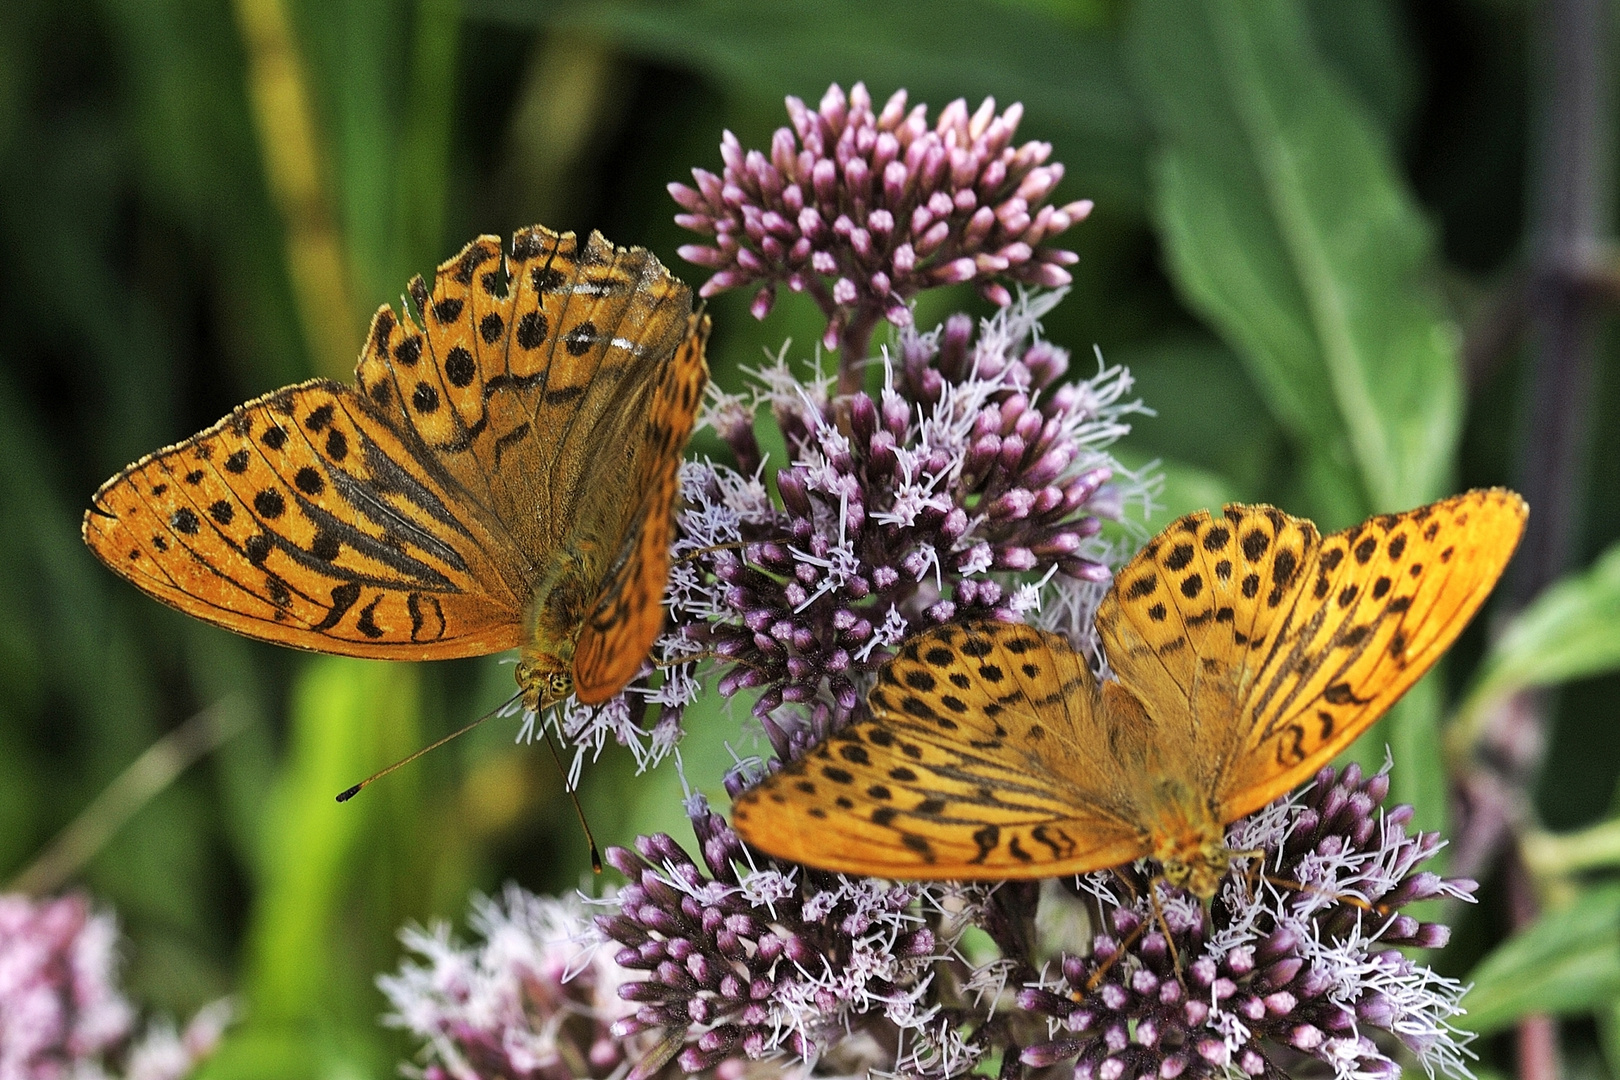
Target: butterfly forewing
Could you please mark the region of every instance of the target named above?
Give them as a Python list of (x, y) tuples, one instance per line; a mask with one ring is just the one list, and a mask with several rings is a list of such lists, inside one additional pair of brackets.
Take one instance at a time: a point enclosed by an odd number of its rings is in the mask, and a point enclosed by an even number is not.
[(1285, 613), (1305, 560), (1313, 556), (1318, 537), (1312, 523), (1289, 517), (1274, 509), (1231, 506), (1220, 519), (1201, 511), (1176, 520), (1123, 568), (1099, 609), (1097, 623), (1106, 656), (1117, 678), (1157, 717), (1170, 712), (1192, 712), (1201, 693), (1238, 684), (1255, 654), (1266, 648)]
[(1194, 750), (1182, 766), (1186, 781), (1207, 792), (1226, 821), (1260, 807), (1305, 779), (1373, 722), (1433, 663), (1473, 615), (1512, 554), (1525, 516), (1522, 500), (1508, 491), (1476, 491), (1401, 515), (1384, 515), (1320, 541), (1312, 524), (1269, 507), (1228, 506), (1220, 518), (1201, 511), (1176, 521), (1122, 570), (1099, 611), (1098, 626), (1110, 664), (1160, 727), (1192, 726)]
[(525, 552), (537, 553), (556, 548), (574, 531), (601, 532), (589, 515), (595, 501), (623, 508), (630, 477), (609, 475), (608, 489), (583, 482), (595, 459), (632, 451), (639, 441), (626, 434), (643, 418), (656, 378), (680, 340), (690, 309), (690, 292), (643, 249), (617, 249), (596, 233), (581, 245), (571, 235), (530, 228), (514, 236), (510, 261), (503, 265), (498, 237), (482, 237), (440, 266), (431, 291), (419, 279), (411, 284), (413, 304), (427, 329), (425, 335), (408, 314), (397, 321), (387, 309), (379, 313), (358, 370), (360, 385), (428, 444), (472, 499), (490, 508)]
[(1262, 654), (1239, 707), (1238, 752), (1219, 796), (1226, 820), (1258, 809), (1304, 780), (1381, 716), (1429, 669), (1466, 626), (1490, 592), (1517, 546), (1528, 511), (1522, 499), (1508, 490), (1476, 490), (1401, 514), (1383, 515), (1324, 539), (1319, 555), (1297, 585), (1297, 598), (1277, 639)]
[(102, 486), (84, 523), (85, 540), (98, 555), (148, 593), (182, 610), (245, 634), (300, 647), (357, 656), (422, 658), (474, 655), (513, 646), (519, 641), (516, 620), (524, 599), (499, 558), (506, 540), (497, 525), (459, 501), (435, 471), (389, 429), (350, 387), (314, 381), (251, 402), (200, 435), (142, 460)]
[(1146, 853), (1144, 839), (1120, 803), (1116, 777), (1085, 769), (1086, 754), (1104, 755), (1094, 681), (1081, 656), (1056, 637), (1021, 625), (984, 622), (937, 627), (906, 642), (899, 657), (884, 668), (869, 697), (873, 719), (852, 725), (736, 801), (735, 826), (750, 843), (781, 857), (827, 869), (894, 877), (985, 879), (1043, 877), (1115, 865)]
[(689, 437), (708, 374), (704, 354), (709, 328), (707, 316), (693, 315), (688, 322), (687, 334), (664, 373), (650, 406), (640, 414), (644, 428), (631, 472), (630, 495), (624, 499), (620, 513), (628, 513), (622, 545), (611, 566), (597, 602), (577, 639), (574, 659), (575, 693), (583, 702), (594, 703), (609, 697), (635, 675), (662, 627), (661, 595), (669, 572), (669, 553), (674, 531), (673, 507), (679, 493), (680, 451)]

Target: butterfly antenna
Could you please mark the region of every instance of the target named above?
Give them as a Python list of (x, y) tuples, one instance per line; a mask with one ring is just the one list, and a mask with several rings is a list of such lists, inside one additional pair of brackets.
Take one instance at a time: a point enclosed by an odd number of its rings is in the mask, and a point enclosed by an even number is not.
[(407, 764), (472, 730), (512, 704), (522, 694), (521, 689), (507, 700), (461, 728), (418, 750), (388, 766), (335, 796), (338, 803), (347, 802), (367, 786)]
[(568, 794), (588, 844), (591, 864), (594, 873), (599, 874), (603, 872), (603, 865), (597, 845), (577, 796), (577, 791), (568, 784), (568, 773), (562, 762), (560, 754), (553, 740), (551, 730), (547, 726), (543, 731), (544, 737), (563, 782), (564, 789)]

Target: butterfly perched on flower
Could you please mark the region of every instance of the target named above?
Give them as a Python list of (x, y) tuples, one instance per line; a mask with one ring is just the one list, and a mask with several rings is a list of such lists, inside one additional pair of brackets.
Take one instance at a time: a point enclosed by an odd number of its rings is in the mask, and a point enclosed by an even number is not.
[(1097, 612), (1097, 630), (1111, 676), (1101, 680), (1065, 638), (1030, 627), (993, 621), (940, 625), (908, 639), (869, 692), (870, 717), (852, 724), (735, 801), (734, 827), (754, 847), (791, 861), (830, 870), (893, 878), (952, 879), (1042, 878), (1097, 870), (1152, 856), (1169, 883), (1209, 898), (1235, 854), (1225, 844), (1225, 826), (1293, 789), (1351, 743), (1431, 667), (1473, 616), (1503, 571), (1522, 533), (1528, 507), (1513, 491), (1475, 490), (1406, 513), (1381, 515), (1324, 539), (1312, 523), (1267, 506), (1228, 505), (1219, 517), (1200, 511), (1173, 522), (1121, 570)]
[(540, 709), (573, 693), (588, 704), (609, 700), (638, 672), (661, 626), (680, 462), (705, 387), (707, 318), (693, 312), (691, 293), (646, 250), (534, 227), (516, 233), (504, 258), (499, 237), (481, 236), (439, 267), (432, 286), (415, 277), (399, 314), (386, 305), (373, 318), (352, 386), (322, 379), (297, 384), (243, 405), (208, 430), (132, 464), (100, 488), (84, 518), (83, 539), (108, 566), (152, 596), (201, 619), (262, 640), (340, 655), (409, 660), (463, 657), (521, 648), (517, 674), (527, 708)]

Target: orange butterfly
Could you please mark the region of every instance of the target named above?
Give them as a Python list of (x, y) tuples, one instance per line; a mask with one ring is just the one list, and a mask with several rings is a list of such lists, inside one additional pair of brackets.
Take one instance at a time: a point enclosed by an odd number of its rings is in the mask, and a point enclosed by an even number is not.
[(573, 693), (589, 704), (612, 698), (636, 674), (661, 627), (679, 466), (705, 384), (707, 317), (693, 314), (691, 292), (643, 248), (616, 248), (594, 232), (586, 242), (538, 227), (516, 233), (505, 260), (498, 237), (482, 236), (439, 267), (431, 292), (420, 276), (411, 281), (406, 312), (378, 309), (358, 361), (355, 386), (315, 379), (249, 402), (204, 432), (134, 463), (101, 487), (84, 519), (83, 539), (107, 565), (150, 595), (192, 615), (255, 638), (326, 653), (406, 660), (463, 657), (522, 647), (517, 676), (527, 708), (540, 709)]
[(1210, 898), (1233, 857), (1223, 827), (1290, 791), (1352, 742), (1432, 666), (1480, 606), (1508, 562), (1522, 533), (1528, 507), (1510, 490), (1476, 490), (1401, 514), (1381, 515), (1323, 540), (1312, 523), (1266, 506), (1228, 505), (1220, 518), (1200, 511), (1175, 521), (1119, 572), (1097, 615), (1098, 632), (1113, 677), (1099, 682), (1083, 657), (1060, 636), (1020, 625), (986, 621), (937, 627), (913, 637), (881, 672), (868, 697), (872, 718), (853, 724), (735, 801), (734, 826), (749, 843), (773, 855), (818, 868), (893, 878), (948, 879), (1042, 878), (1105, 869), (1150, 855), (1171, 884)]

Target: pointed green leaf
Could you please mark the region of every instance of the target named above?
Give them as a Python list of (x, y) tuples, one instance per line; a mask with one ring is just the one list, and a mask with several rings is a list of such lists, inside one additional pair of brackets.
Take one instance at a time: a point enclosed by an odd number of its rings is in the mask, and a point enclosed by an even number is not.
[(1129, 49), (1138, 87), (1158, 132), (1153, 209), (1174, 277), (1185, 297), (1245, 359), (1273, 411), (1324, 470), (1355, 479), (1369, 511), (1409, 508), (1439, 495), (1449, 481), (1459, 421), (1460, 389), (1454, 328), (1441, 314), (1426, 274), (1434, 253), (1431, 236), (1381, 134), (1315, 51), (1298, 8), (1287, 0), (1245, 2), (1144, 0), (1135, 7)]
[(907, 88), (912, 102), (929, 102), (931, 118), (953, 97), (994, 95), (1003, 107), (1017, 100), (1027, 108), (1024, 128), (1069, 148), (1067, 162), (1077, 195), (1101, 198), (1109, 190), (1114, 211), (1141, 188), (1142, 123), (1125, 83), (1114, 38), (1076, 26), (1073, 21), (1027, 8), (962, 0), (933, 0), (925, 6), (830, 0), (811, 5), (780, 0), (627, 0), (605, 3), (536, 3), (531, 0), (466, 0), (468, 16), (598, 33), (627, 50), (692, 67), (769, 101), (793, 92), (813, 104), (833, 80), (846, 88), (863, 79), (880, 100), (896, 88)]
[(1594, 676), (1620, 667), (1620, 543), (1609, 548), (1588, 571), (1563, 578), (1543, 592), (1531, 605), (1517, 615), (1493, 645), (1457, 715), (1458, 732), (1470, 732), (1498, 701), (1520, 690)]
[(1459, 1025), (1480, 1033), (1494, 1032), (1529, 1014), (1580, 1015), (1620, 999), (1620, 886), (1593, 890), (1568, 907), (1545, 913), (1538, 921), (1497, 948), (1480, 963), (1471, 976), (1473, 987), (1462, 1001), (1468, 1012)]

